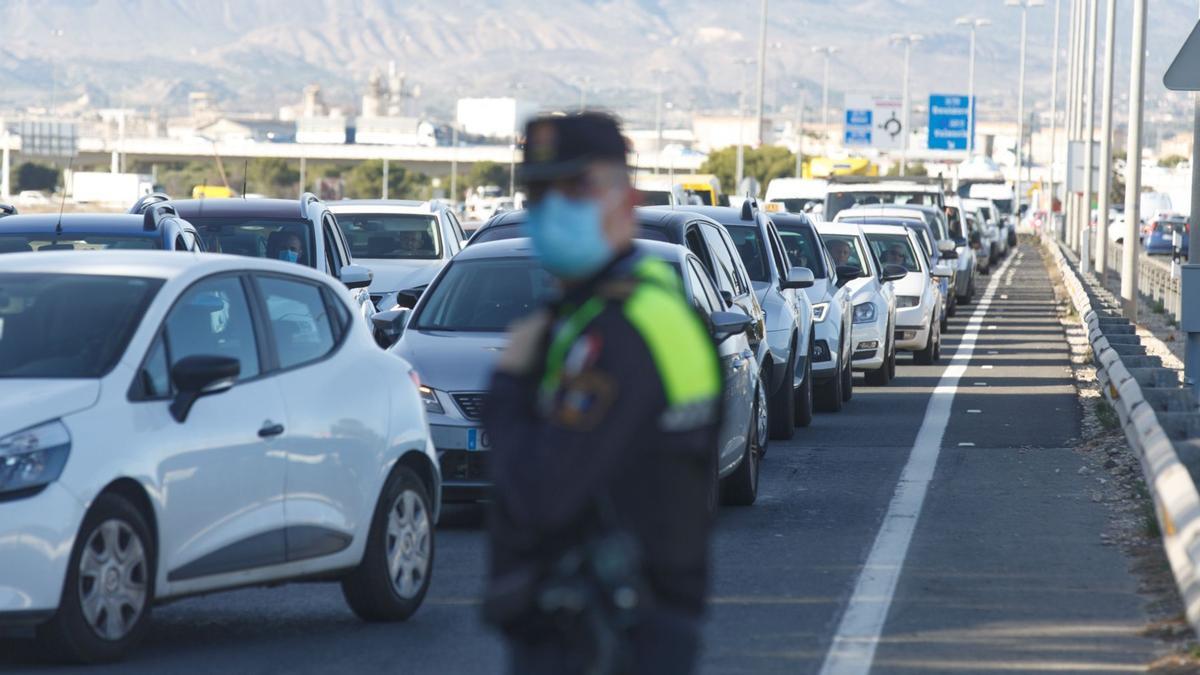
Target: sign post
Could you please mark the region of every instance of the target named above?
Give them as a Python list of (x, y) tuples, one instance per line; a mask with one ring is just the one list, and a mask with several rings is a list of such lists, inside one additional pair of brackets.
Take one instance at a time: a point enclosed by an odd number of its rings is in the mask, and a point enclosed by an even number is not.
[(959, 95), (933, 94), (929, 100), (929, 127), (927, 147), (932, 150), (957, 150), (968, 151), (974, 136), (974, 102), (971, 96)]
[[(1192, 388), (1194, 398), (1200, 402), (1200, 306), (1200, 248), (1200, 233), (1196, 230), (1200, 222), (1200, 175), (1197, 171), (1197, 166), (1200, 162), (1200, 146), (1194, 141), (1200, 138), (1200, 95), (1195, 99), (1194, 128), (1194, 138), (1191, 162), (1192, 171), (1191, 184), (1192, 201), (1189, 222), (1189, 251), (1187, 263), (1182, 266), (1180, 283), (1181, 327), (1187, 334), (1185, 372), (1185, 384)], [(1200, 23), (1198, 23), (1182, 47), (1164, 76), (1164, 85), (1169, 89), (1179, 91), (1200, 91)]]

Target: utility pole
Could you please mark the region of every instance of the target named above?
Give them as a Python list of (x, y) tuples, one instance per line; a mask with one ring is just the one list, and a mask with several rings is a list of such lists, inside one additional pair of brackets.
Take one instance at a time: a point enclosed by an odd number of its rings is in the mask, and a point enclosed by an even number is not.
[(457, 164), (458, 144), (458, 125), (456, 120), (451, 126), (451, 165), (450, 188), (449, 193), (452, 205), (457, 205), (459, 198), (457, 194), (457, 178), (458, 168)]
[(656, 175), (660, 172), (661, 158), (661, 154), (663, 150), (663, 76), (670, 71), (665, 68), (656, 68), (651, 71), (655, 74), (656, 78), (655, 128), (656, 132), (655, 155), (655, 167), (654, 172)]
[(1052, 41), (1051, 115), (1051, 132), (1049, 178), (1049, 201), (1048, 210), (1051, 227), (1057, 230), (1057, 223), (1054, 206), (1056, 192), (1055, 183), (1055, 169), (1057, 157), (1058, 103), (1059, 47), (1060, 34), (1061, 0), (1055, 0), (1054, 34)]
[(1016, 149), (1016, 188), (1014, 195), (1013, 213), (1019, 225), (1023, 193), (1022, 172), (1024, 163), (1023, 156), (1024, 126), (1025, 128), (1024, 113), (1025, 73), (1027, 40), (1027, 26), (1028, 8), (1043, 6), (1045, 0), (1006, 0), (1005, 5), (1019, 7), (1021, 11), (1020, 32), (1020, 55), (1018, 87), (1018, 135)]
[(1080, 62), (1079, 45), (1080, 8), (1085, 0), (1072, 0), (1069, 47), (1068, 45), (1069, 69), (1067, 88), (1067, 109), (1065, 123), (1068, 149), (1067, 158), (1067, 169), (1064, 181), (1064, 208), (1066, 212), (1066, 229), (1063, 243), (1070, 247), (1075, 239), (1076, 223), (1078, 211), (1074, 190), (1076, 186), (1073, 177), (1075, 156), (1071, 151), (1073, 143), (1077, 140), (1078, 100), (1078, 86)]
[[(1193, 140), (1191, 159), (1191, 203), (1189, 219), (1189, 251), (1188, 260), (1181, 270), (1181, 306), (1185, 307), (1191, 302), (1193, 307), (1196, 299), (1192, 292), (1198, 287), (1196, 283), (1188, 283), (1200, 276), (1200, 232), (1197, 228), (1200, 223), (1200, 156), (1200, 143), (1196, 143), (1200, 136), (1200, 94), (1193, 93), (1194, 109)], [(1194, 312), (1184, 309), (1186, 320), (1182, 320), (1183, 328), (1187, 333), (1185, 371), (1185, 384), (1191, 384), (1194, 400), (1200, 401), (1200, 331), (1191, 319)]]
[(762, 0), (758, 66), (758, 77), (756, 89), (756, 118), (757, 122), (755, 134), (755, 144), (760, 147), (763, 143), (764, 106), (766, 67), (767, 34), (768, 22), (768, 0)]
[(837, 51), (837, 47), (827, 46), (813, 46), (812, 52), (823, 56), (822, 112), (822, 132), (825, 142), (823, 145), (827, 145), (829, 134), (829, 94), (830, 72), (830, 57)]
[(1098, 196), (1098, 227), (1094, 270), (1103, 283), (1106, 279), (1107, 269), (1109, 212), (1111, 208), (1111, 195), (1113, 102), (1114, 70), (1115, 64), (1116, 0), (1107, 0), (1105, 26), (1105, 47), (1102, 86), (1101, 107), (1100, 160), (1099, 170), (1100, 176)]
[(385, 157), (382, 161), (382, 178), (381, 199), (386, 200), (388, 199), (389, 166), (389, 160)]
[(742, 76), (738, 96), (738, 119), (739, 125), (736, 158), (734, 195), (739, 190), (744, 176), (744, 142), (746, 118), (745, 97), (748, 76), (747, 75), (748, 67), (754, 61), (745, 57), (734, 60), (736, 64), (740, 66)]
[(806, 93), (800, 83), (795, 83), (800, 92), (800, 98), (797, 109), (796, 126), (796, 145), (797, 143), (795, 178), (803, 178), (803, 141), (806, 101)]
[(901, 141), (901, 161), (899, 171), (900, 176), (906, 176), (908, 141), (910, 133), (910, 80), (911, 50), (913, 45), (923, 40), (923, 36), (915, 34), (908, 35), (900, 34), (892, 34), (891, 40), (893, 44), (902, 44), (904, 48), (902, 98), (902, 123), (904, 132)]
[(1095, 126), (1096, 47), (1098, 28), (1098, 4), (1100, 0), (1087, 0), (1088, 9), (1086, 17), (1084, 99), (1084, 121), (1083, 125), (1084, 139), (1084, 169), (1083, 226), (1080, 231), (1078, 243), (1082, 269), (1087, 269), (1092, 250), (1089, 246), (1089, 238), (1092, 234), (1092, 205), (1095, 188), (1094, 172), (1095, 160), (1094, 144)]
[(1137, 319), (1138, 290), (1137, 277), (1138, 231), (1140, 207), (1142, 138), (1147, 0), (1134, 0), (1128, 123), (1125, 193), (1125, 227), (1121, 280), (1121, 291), (1126, 317), (1133, 321)]
[(956, 20), (956, 25), (967, 26), (970, 30), (970, 40), (968, 68), (968, 122), (967, 157), (969, 161), (973, 156), (975, 145), (975, 80), (977, 33), (978, 28), (990, 25), (992, 21), (985, 19), (977, 19), (965, 17)]

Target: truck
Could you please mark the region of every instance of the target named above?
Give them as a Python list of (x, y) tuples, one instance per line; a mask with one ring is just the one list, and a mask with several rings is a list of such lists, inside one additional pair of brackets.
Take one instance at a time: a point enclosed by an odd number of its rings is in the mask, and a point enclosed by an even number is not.
[(148, 174), (74, 171), (67, 174), (66, 180), (68, 192), (76, 203), (101, 203), (127, 205), (133, 203), (154, 191), (154, 181), (152, 176)]

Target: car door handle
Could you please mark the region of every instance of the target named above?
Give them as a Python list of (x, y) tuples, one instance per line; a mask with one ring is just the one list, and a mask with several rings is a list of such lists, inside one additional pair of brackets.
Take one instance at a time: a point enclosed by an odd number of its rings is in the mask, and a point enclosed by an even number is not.
[(284, 424), (273, 423), (268, 420), (258, 432), (259, 437), (266, 438), (277, 436), (282, 434), (285, 430)]

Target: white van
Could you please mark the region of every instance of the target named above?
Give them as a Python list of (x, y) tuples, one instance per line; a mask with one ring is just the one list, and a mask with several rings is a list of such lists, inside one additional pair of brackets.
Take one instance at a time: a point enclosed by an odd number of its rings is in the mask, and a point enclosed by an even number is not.
[(765, 202), (781, 204), (783, 210), (793, 213), (804, 213), (819, 205), (823, 205), (828, 188), (828, 181), (823, 179), (777, 178), (770, 181), (768, 185), (765, 197)]

